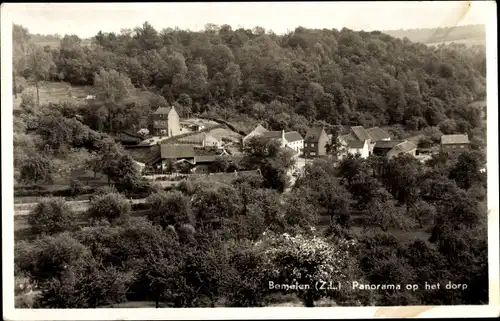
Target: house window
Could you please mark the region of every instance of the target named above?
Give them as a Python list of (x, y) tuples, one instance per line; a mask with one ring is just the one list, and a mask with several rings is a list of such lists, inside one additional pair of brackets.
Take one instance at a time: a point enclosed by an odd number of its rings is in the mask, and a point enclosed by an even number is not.
[(462, 145), (459, 147), (463, 149), (465, 147)]
[(311, 143), (311, 147), (314, 147), (314, 143)]
[(310, 152), (310, 155), (315, 156), (317, 154), (314, 152)]

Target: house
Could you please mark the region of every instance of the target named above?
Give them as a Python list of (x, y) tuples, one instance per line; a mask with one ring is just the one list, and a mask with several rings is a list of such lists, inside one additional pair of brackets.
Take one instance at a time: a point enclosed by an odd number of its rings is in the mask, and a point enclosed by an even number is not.
[(369, 140), (352, 140), (342, 141), (342, 138), (341, 140), (342, 144), (344, 145), (343, 152), (339, 153), (337, 156), (337, 160), (339, 160), (343, 159), (346, 155), (350, 154), (351, 155), (355, 155), (359, 154), (362, 158), (366, 158), (370, 155), (369, 148)]
[(323, 127), (314, 127), (309, 129), (304, 140), (304, 149), (303, 147), (305, 157), (313, 157), (322, 156), (326, 155), (326, 146), (328, 142), (328, 137)]
[(416, 155), (417, 146), (413, 143), (409, 141), (403, 141), (403, 142), (397, 145), (393, 148), (387, 153), (387, 157), (390, 158), (403, 154), (407, 154), (412, 156), (415, 157)]
[(457, 134), (453, 135), (445, 135), (441, 136), (441, 151), (445, 153), (458, 153), (469, 150), (470, 146), (470, 142), (467, 134)]
[(253, 131), (243, 138), (243, 146), (251, 137), (260, 136), (269, 139), (275, 139), (279, 140), (282, 148), (289, 147), (297, 153), (301, 152), (303, 148), (304, 140), (302, 136), (298, 132), (294, 131), (286, 132), (284, 130), (280, 131), (269, 131), (265, 128), (259, 124)]
[(181, 145), (165, 144), (161, 144), (160, 147), (160, 164), (157, 164), (157, 168), (168, 169), (169, 163), (173, 162), (184, 161), (188, 161), (194, 165), (195, 149), (193, 145)]
[(268, 132), (268, 130), (259, 124), (256, 128), (244, 137), (243, 136), (242, 143), (243, 145), (252, 137), (259, 135), (265, 132)]
[(304, 139), (299, 133), (295, 131), (290, 131), (292, 132), (288, 132), (284, 133), (284, 137), (287, 143), (286, 146), (290, 148), (299, 154), (303, 151), (304, 145)]
[(178, 144), (186, 144), (198, 146), (203, 147), (214, 146), (220, 149), (222, 145), (222, 141), (216, 138), (215, 138), (209, 134), (202, 132), (204, 133), (195, 133), (192, 135), (185, 136), (180, 138), (175, 141)]
[(388, 153), (395, 147), (399, 144), (403, 143), (405, 141), (401, 140), (392, 140), (390, 141), (379, 141), (375, 143), (372, 153), (375, 155), (380, 156), (387, 156)]
[(386, 141), (392, 140), (391, 139), (391, 137), (389, 133), (379, 127), (373, 127), (366, 130), (371, 140), (371, 142)]
[(180, 134), (181, 130), (180, 123), (180, 119), (178, 114), (174, 107), (159, 107), (151, 116), (151, 121), (150, 125), (151, 129), (150, 131), (151, 135), (172, 137)]

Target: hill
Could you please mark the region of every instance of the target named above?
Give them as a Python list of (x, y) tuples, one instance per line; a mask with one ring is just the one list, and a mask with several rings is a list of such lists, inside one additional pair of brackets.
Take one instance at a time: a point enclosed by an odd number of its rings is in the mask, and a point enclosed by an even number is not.
[[(283, 36), (257, 28), (253, 30), (241, 29), (233, 30), (228, 26), (212, 26), (201, 32), (167, 29), (160, 33), (146, 22), (134, 33), (98, 33), (94, 38), (96, 47), (86, 47), (77, 36), (64, 36), (61, 41), (64, 50), (52, 49), (50, 53), (54, 68), (49, 69), (48, 79), (67, 82), (75, 86), (93, 86), (95, 75), (103, 71), (116, 71), (135, 87), (162, 96), (162, 103), (176, 104), (181, 116), (203, 114), (238, 122), (260, 123), (273, 130), (295, 130), (304, 135), (310, 125), (330, 126), (338, 124), (372, 126), (403, 126), (408, 130), (418, 130), (431, 126), (438, 126), (449, 117), (460, 123), (460, 131), (467, 131), (476, 125), (467, 108), (468, 103), (485, 98), (486, 57), (484, 48), (447, 45), (440, 49), (402, 40), (380, 32), (358, 32), (344, 28), (340, 30), (298, 28)], [(430, 30), (419, 30), (432, 36), (432, 41), (470, 36), (476, 28), (437, 29), (440, 33)], [(148, 110), (140, 109), (141, 117), (134, 113), (120, 114), (120, 121), (115, 121), (117, 126), (140, 126), (139, 121), (147, 116)], [(110, 127), (110, 118), (98, 126)], [(28, 77), (30, 71), (24, 70), (18, 74)], [(15, 37), (15, 43), (23, 42), (23, 38)], [(138, 105), (129, 107), (135, 111), (139, 111)]]
[(486, 32), (485, 25), (468, 25), (466, 26), (462, 26), (439, 28), (427, 28), (402, 30), (404, 29), (383, 31), (383, 33), (390, 35), (390, 36), (402, 39), (406, 37), (413, 42), (418, 42), (430, 45), (437, 45), (442, 43), (447, 44), (454, 42), (455, 43), (465, 44), (470, 46), (475, 45), (485, 45), (486, 41)]

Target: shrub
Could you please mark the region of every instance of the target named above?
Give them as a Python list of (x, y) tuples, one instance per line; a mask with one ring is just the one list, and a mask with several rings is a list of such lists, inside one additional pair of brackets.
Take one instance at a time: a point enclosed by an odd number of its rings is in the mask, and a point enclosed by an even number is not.
[(90, 219), (94, 221), (97, 221), (105, 219), (111, 223), (127, 218), (130, 212), (131, 208), (129, 201), (125, 199), (122, 195), (114, 193), (104, 195), (99, 195), (94, 198), (91, 202), (91, 207), (88, 209), (87, 214)]
[(74, 179), (73, 178), (70, 182), (70, 191), (73, 197), (74, 196), (79, 195), (83, 193), (85, 191), (85, 187), (83, 183), (78, 180)]
[(28, 223), (34, 234), (46, 234), (51, 235), (71, 229), (73, 225), (74, 214), (64, 199), (60, 198), (47, 198), (38, 203), (28, 217)]

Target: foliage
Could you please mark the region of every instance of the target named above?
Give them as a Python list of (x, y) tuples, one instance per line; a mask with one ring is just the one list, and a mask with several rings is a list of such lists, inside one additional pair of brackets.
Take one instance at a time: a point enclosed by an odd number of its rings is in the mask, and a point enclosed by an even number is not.
[(177, 226), (181, 226), (184, 224), (193, 224), (193, 220), (189, 200), (180, 191), (173, 191), (165, 193), (165, 192), (156, 193), (149, 196), (146, 200), (149, 210), (148, 218), (152, 221), (158, 223), (164, 228), (170, 225)]
[(87, 211), (87, 216), (92, 220), (98, 221), (103, 219), (112, 222), (121, 221), (127, 218), (130, 212), (131, 208), (129, 201), (119, 194), (111, 193), (106, 195), (98, 195), (93, 198), (90, 204), (90, 207)]
[(15, 263), (19, 269), (28, 273), (34, 280), (43, 282), (52, 278), (60, 278), (69, 266), (78, 262), (88, 259), (90, 253), (88, 249), (69, 234), (67, 232), (53, 236), (42, 236), (32, 242), (20, 241), (15, 244), (16, 248), (16, 254)]
[(28, 217), (28, 223), (34, 234), (47, 234), (49, 235), (63, 232), (72, 228), (74, 221), (74, 214), (64, 198), (47, 198), (46, 199), (42, 199), (30, 213)]
[(309, 288), (298, 290), (298, 295), (306, 307), (314, 306), (314, 301), (325, 296), (336, 296), (335, 290), (324, 290), (315, 287), (316, 282), (335, 280), (343, 283), (354, 279), (357, 264), (354, 258), (350, 253), (355, 245), (356, 241), (337, 240), (336, 244), (330, 244), (318, 237), (307, 237), (300, 235), (292, 236), (286, 233), (279, 235), (268, 233), (255, 245), (263, 250), (266, 258), (266, 270), (270, 271), (269, 280), (277, 284), (291, 284), (295, 282), (305, 285), (309, 285)]
[(22, 182), (28, 183), (32, 183), (36, 184), (41, 182), (46, 183), (51, 183), (53, 179), (53, 175), (55, 172), (51, 160), (43, 154), (33, 153), (24, 160), (20, 166), (20, 178)]

